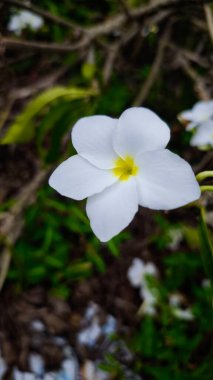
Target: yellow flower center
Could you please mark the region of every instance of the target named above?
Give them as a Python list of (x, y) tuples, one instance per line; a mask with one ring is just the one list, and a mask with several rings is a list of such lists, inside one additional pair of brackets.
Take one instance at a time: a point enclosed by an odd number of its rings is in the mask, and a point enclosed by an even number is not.
[(114, 175), (119, 178), (120, 181), (124, 181), (128, 180), (130, 176), (134, 176), (136, 175), (138, 171), (138, 167), (135, 163), (133, 158), (130, 156), (126, 156), (124, 159), (119, 157), (115, 161), (115, 166), (112, 170)]

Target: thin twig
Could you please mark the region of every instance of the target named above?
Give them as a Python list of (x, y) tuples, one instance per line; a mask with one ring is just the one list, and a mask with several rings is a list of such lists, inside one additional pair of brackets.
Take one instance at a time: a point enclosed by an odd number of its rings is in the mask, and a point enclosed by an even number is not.
[(23, 221), (21, 217), (23, 212), (27, 206), (31, 204), (34, 200), (36, 195), (37, 190), (48, 174), (50, 169), (40, 169), (34, 178), (22, 191), (19, 195), (16, 202), (5, 219), (0, 228), (0, 235), (3, 243), (5, 243), (5, 247), (2, 252), (0, 258), (0, 292), (3, 286), (8, 272), (11, 259), (11, 246), (15, 243), (21, 232), (23, 227)]
[(210, 67), (209, 66), (207, 59), (206, 59), (198, 54), (196, 52), (185, 49), (182, 48), (178, 46), (171, 42), (169, 42), (168, 45), (171, 48), (175, 51), (178, 56), (181, 55), (182, 55), (188, 60), (195, 63), (201, 67), (206, 68)]
[(212, 163), (213, 157), (213, 151), (209, 151), (209, 152), (205, 154), (203, 158), (197, 165), (193, 166), (193, 169), (195, 173), (198, 173), (204, 170), (211, 161)]
[[(143, 5), (139, 7), (129, 10), (132, 19), (141, 19), (144, 17), (150, 16), (162, 10), (172, 8), (179, 6), (182, 10), (184, 6), (190, 5), (194, 6), (200, 4), (200, 0), (160, 0), (156, 3), (149, 4), (145, 6)], [(95, 38), (100, 36), (109, 34), (122, 27), (125, 23), (127, 19), (125, 14), (120, 14), (122, 15), (115, 16), (105, 21), (87, 29), (87, 33), (91, 38)], [(203, 0), (204, 3), (211, 3), (213, 0)]]
[(195, 87), (195, 89), (201, 99), (205, 101), (210, 100), (210, 95), (205, 86), (203, 78), (194, 70), (186, 59), (182, 56), (183, 57), (179, 57), (181, 64), (182, 67), (185, 73), (193, 80)]
[(62, 44), (47, 42), (39, 42), (23, 40), (20, 40), (7, 37), (3, 37), (1, 38), (0, 39), (0, 47), (2, 46), (3, 48), (12, 49), (24, 49), (22, 48), (28, 49), (50, 51), (58, 51), (64, 53), (75, 51), (81, 49), (85, 47), (89, 44), (90, 41), (87, 37), (83, 38), (78, 42), (71, 44)]
[[(122, 28), (126, 22), (127, 18), (125, 14), (120, 14), (104, 21), (91, 27), (83, 28), (76, 26), (74, 27), (80, 28), (84, 35), (79, 42), (74, 42), (73, 44), (67, 43), (67, 44), (43, 43), (38, 42), (34, 41), (22, 41), (15, 39), (4, 37), (2, 37), (0, 46), (4, 48), (17, 49), (21, 48), (41, 50), (52, 51), (57, 51), (64, 52), (75, 51), (88, 46), (91, 41), (99, 37), (104, 35), (108, 35)], [(179, 6), (183, 7), (192, 4), (192, 5), (199, 4), (199, 0), (161, 0), (156, 3), (145, 6), (143, 5), (139, 7), (129, 10), (130, 15), (132, 19), (136, 20), (140, 20), (144, 18), (155, 14), (161, 10), (165, 10)], [(15, 3), (21, 3), (17, 0), (6, 0)], [(212, 1), (209, 0), (203, 0), (204, 3), (208, 3)], [(35, 7), (30, 6), (32, 11), (32, 8), (35, 12)], [(58, 21), (58, 16), (53, 16), (52, 20), (56, 17)], [(47, 11), (47, 17), (50, 17), (50, 15)], [(26, 9), (26, 3), (23, 3)], [(40, 13), (41, 11), (39, 7)]]
[(170, 37), (171, 27), (171, 23), (166, 29), (159, 43), (155, 59), (153, 65), (152, 65), (150, 73), (145, 83), (143, 83), (141, 88), (137, 96), (133, 102), (133, 106), (139, 106), (144, 102), (147, 97), (149, 92), (154, 84), (162, 64), (165, 51), (167, 45)]
[(206, 4), (204, 4), (204, 10), (206, 18), (208, 28), (210, 37), (213, 44), (213, 16), (212, 11), (210, 5)]

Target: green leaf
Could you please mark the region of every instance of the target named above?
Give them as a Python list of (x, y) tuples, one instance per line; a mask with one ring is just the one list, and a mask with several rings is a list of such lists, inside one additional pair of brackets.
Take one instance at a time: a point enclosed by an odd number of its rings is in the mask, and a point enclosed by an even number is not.
[(102, 273), (106, 271), (106, 266), (104, 261), (100, 255), (95, 249), (92, 245), (93, 244), (88, 244), (87, 246), (87, 250), (86, 255), (88, 260), (92, 262), (97, 269), (98, 271)]
[(33, 138), (35, 131), (35, 127), (33, 124), (33, 119), (41, 112), (43, 108), (49, 106), (52, 102), (57, 100), (61, 98), (65, 98), (67, 100), (75, 100), (97, 95), (97, 92), (92, 89), (84, 89), (72, 87), (67, 87), (57, 86), (45, 91), (29, 102), (27, 106), (10, 127), (3, 138), (1, 139), (0, 144), (10, 144), (15, 143), (26, 142)]
[(83, 263), (78, 263), (72, 264), (66, 268), (66, 270), (64, 274), (66, 278), (72, 279), (81, 278), (85, 278), (91, 275), (92, 273), (92, 264), (89, 262), (81, 262)]

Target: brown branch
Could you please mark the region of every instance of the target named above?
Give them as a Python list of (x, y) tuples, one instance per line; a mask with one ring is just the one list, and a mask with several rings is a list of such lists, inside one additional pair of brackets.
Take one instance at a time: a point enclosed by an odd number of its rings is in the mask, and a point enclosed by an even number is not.
[(179, 61), (182, 68), (187, 75), (187, 76), (191, 78), (194, 83), (195, 89), (199, 96), (199, 98), (205, 101), (210, 99), (211, 98), (209, 93), (206, 88), (203, 78), (194, 70), (184, 56), (180, 57), (179, 56)]
[(144, 102), (147, 97), (149, 92), (154, 84), (163, 61), (165, 50), (168, 44), (170, 36), (171, 30), (171, 24), (169, 24), (160, 40), (157, 51), (154, 61), (153, 65), (152, 65), (150, 73), (145, 82), (146, 83), (143, 83), (141, 88), (137, 96), (133, 102), (133, 106), (139, 106)]
[(72, 29), (77, 32), (84, 32), (84, 30), (82, 27), (60, 17), (52, 14), (45, 10), (41, 9), (41, 8), (29, 3), (30, 2), (15, 0), (3, 0), (4, 3), (10, 5), (14, 6), (18, 8), (25, 9), (37, 14), (46, 19), (50, 21), (58, 24), (65, 27)]
[(89, 44), (90, 40), (86, 37), (81, 39), (79, 42), (71, 44), (62, 44), (47, 42), (37, 42), (33, 41), (21, 40), (16, 39), (7, 37), (3, 37), (1, 38), (0, 39), (0, 47), (10, 49), (27, 49), (51, 51), (58, 51), (62, 53), (65, 53), (78, 50), (83, 48), (87, 46)]
[[(143, 5), (134, 9), (130, 9), (129, 11), (131, 18), (136, 20), (145, 17), (150, 16), (156, 13), (161, 10), (173, 8), (180, 6), (181, 10), (188, 5), (196, 6), (194, 5), (200, 5), (200, 0), (160, 0), (156, 3), (150, 4), (146, 6)], [(122, 27), (126, 23), (127, 18), (125, 14), (121, 14), (100, 23), (92, 27), (86, 29), (86, 32), (91, 38), (95, 38), (100, 36), (109, 34)], [(212, 0), (203, 0), (204, 3), (211, 3)]]
[(200, 163), (194, 166), (193, 167), (194, 172), (197, 173), (198, 173), (202, 171), (206, 168), (208, 164), (212, 162), (213, 158), (213, 151), (210, 151), (206, 153), (203, 158)]
[[(11, 49), (19, 49), (21, 48), (30, 49), (52, 51), (58, 51), (66, 53), (66, 52), (75, 51), (85, 47), (89, 45), (92, 40), (104, 35), (107, 35), (123, 27), (127, 20), (127, 16), (124, 14), (120, 14), (113, 17), (94, 26), (86, 28), (83, 28), (76, 26), (84, 35), (79, 42), (75, 42), (72, 44), (68, 43), (64, 44), (51, 43), (45, 42), (47, 43), (32, 41), (19, 41), (21, 40), (6, 37), (2, 37), (0, 47)], [(183, 6), (192, 4), (193, 6), (197, 4), (199, 5), (199, 0), (160, 0), (156, 3), (150, 4), (146, 6), (141, 6), (134, 9), (129, 9), (129, 12), (131, 19), (140, 20), (146, 17), (153, 15), (161, 10), (165, 10), (174, 8), (180, 5), (182, 10)], [(33, 6), (27, 5), (23, 2), (25, 8), (27, 7), (34, 11), (34, 12), (38, 13), (38, 8)], [(56, 20), (58, 20), (58, 16), (51, 15), (47, 12), (46, 17)], [(19, 3), (21, 7), (20, 1), (16, 0), (6, 0), (12, 3)], [(210, 3), (210, 0), (203, 0), (204, 3)], [(47, 11), (39, 9), (40, 14)], [(65, 20), (66, 26), (67, 24)]]
[(193, 51), (188, 50), (180, 47), (171, 42), (170, 41), (168, 45), (171, 49), (175, 50), (178, 55), (180, 54), (180, 55), (184, 56), (187, 60), (195, 63), (201, 67), (206, 68), (210, 67), (209, 66), (207, 59)]
[(22, 212), (34, 201), (36, 194), (37, 190), (48, 174), (50, 169), (44, 169), (38, 171), (34, 178), (22, 191), (19, 195), (14, 205), (1, 223), (0, 230), (0, 235), (3, 243), (5, 243), (5, 247), (2, 252), (0, 258), (0, 292), (6, 279), (11, 259), (11, 248), (16, 241), (20, 235), (23, 227)]
[(207, 26), (208, 26), (209, 34), (212, 42), (213, 44), (213, 16), (211, 8), (208, 4), (205, 4), (204, 6), (204, 10), (206, 18)]

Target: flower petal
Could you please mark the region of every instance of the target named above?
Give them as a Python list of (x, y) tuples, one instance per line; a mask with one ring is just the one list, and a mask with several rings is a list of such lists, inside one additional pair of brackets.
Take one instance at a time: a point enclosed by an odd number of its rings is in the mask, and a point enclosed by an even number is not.
[(127, 156), (132, 154), (134, 156), (144, 151), (157, 150), (165, 147), (170, 139), (170, 132), (169, 128), (155, 113), (148, 109), (141, 107), (133, 107), (123, 112), (118, 121), (118, 126), (117, 126), (113, 141), (113, 145), (116, 152), (123, 157)]
[(208, 145), (213, 146), (213, 121), (211, 120), (209, 120), (201, 125), (196, 131), (191, 140), (190, 143), (191, 146), (203, 146)]
[(61, 164), (56, 169), (52, 174), (49, 180), (50, 186), (60, 193), (60, 194), (76, 200), (81, 200), (89, 196), (96, 194), (103, 190), (117, 181), (116, 177), (113, 175), (111, 170), (103, 170), (99, 169), (91, 164), (80, 156), (76, 155), (71, 157), (65, 161)]
[(210, 101), (200, 101), (195, 104), (191, 110), (186, 110), (179, 114), (179, 118), (185, 120), (193, 122), (193, 127), (189, 127), (188, 125), (187, 129), (189, 130), (201, 123), (206, 121), (212, 117), (213, 115), (213, 102), (212, 100)]
[(112, 136), (114, 132), (115, 128), (117, 124), (117, 120), (106, 116), (96, 115), (98, 116), (93, 116), (81, 118), (74, 126), (72, 130), (72, 141), (73, 145), (79, 154), (93, 164), (98, 167), (104, 169), (110, 169), (114, 167), (114, 161), (116, 160), (117, 156), (113, 148), (112, 141)]
[(86, 209), (87, 214), (90, 220), (92, 230), (93, 230), (96, 235), (102, 242), (106, 242), (116, 235), (121, 231), (130, 223), (138, 209), (138, 197), (136, 184), (135, 180), (131, 179), (127, 181), (120, 181), (114, 185), (100, 193), (89, 198), (88, 199)]
[(200, 197), (200, 189), (190, 165), (184, 160), (177, 155), (165, 149), (160, 151), (143, 153), (137, 161), (140, 168), (138, 175), (136, 178), (138, 186), (140, 201), (139, 200), (140, 205), (153, 209), (162, 210), (167, 210), (179, 207), (196, 200)]

